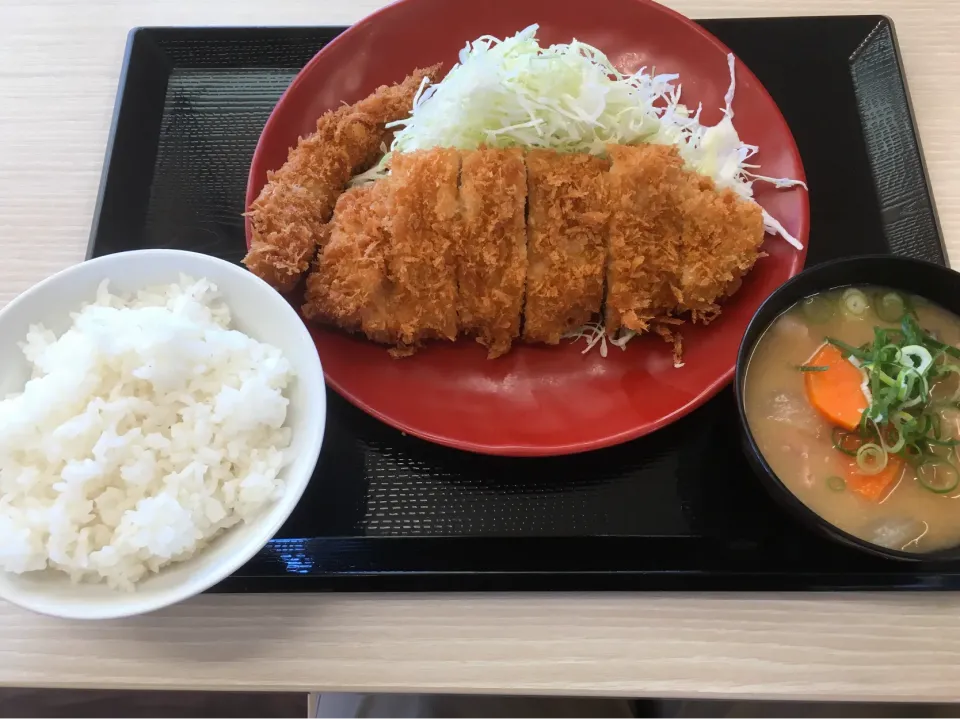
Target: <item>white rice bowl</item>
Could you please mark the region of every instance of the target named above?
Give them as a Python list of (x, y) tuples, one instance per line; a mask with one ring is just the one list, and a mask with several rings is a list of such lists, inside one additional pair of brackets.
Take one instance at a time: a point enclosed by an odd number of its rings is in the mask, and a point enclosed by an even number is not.
[(171, 562), (189, 558), (219, 532), (255, 514), (282, 494), (283, 484), (278, 478), (290, 440), (290, 428), (283, 427), (288, 401), (282, 393), (292, 378), (291, 367), (278, 349), (229, 328), (230, 314), (211, 281), (181, 277), (179, 283), (148, 288), (129, 300), (109, 293), (106, 279), (98, 288), (96, 300), (74, 315), (72, 327), (59, 337), (41, 325), (32, 325), (21, 348), (35, 370), (24, 391), (0, 402), (0, 558), (0, 570), (17, 573), (54, 568), (67, 572), (74, 581), (105, 581), (112, 586), (133, 590), (134, 583)]
[(0, 437), (0, 596), (28, 607), (62, 616), (109, 617), (148, 611), (201, 591), (235, 570), (274, 534), (295, 506), (314, 468), (322, 439), (325, 402), (321, 368), (311, 338), (294, 310), (268, 286), (237, 266), (194, 253), (154, 250), (108, 256), (67, 270), (21, 296), (0, 313), (1, 336)]

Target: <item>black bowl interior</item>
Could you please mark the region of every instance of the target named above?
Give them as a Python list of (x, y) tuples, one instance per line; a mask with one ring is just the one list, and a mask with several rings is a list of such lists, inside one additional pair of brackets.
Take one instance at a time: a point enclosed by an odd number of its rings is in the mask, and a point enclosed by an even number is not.
[(776, 501), (806, 526), (844, 544), (878, 555), (904, 561), (960, 561), (960, 546), (934, 552), (918, 554), (889, 549), (860, 539), (831, 524), (809, 508), (780, 481), (759, 450), (746, 418), (744, 402), (745, 381), (754, 347), (765, 331), (779, 315), (804, 298), (821, 291), (849, 285), (879, 285), (921, 296), (960, 317), (960, 274), (944, 267), (923, 261), (878, 255), (847, 258), (826, 263), (804, 271), (784, 284), (765, 301), (751, 320), (743, 337), (738, 354), (734, 388), (746, 454), (760, 479)]

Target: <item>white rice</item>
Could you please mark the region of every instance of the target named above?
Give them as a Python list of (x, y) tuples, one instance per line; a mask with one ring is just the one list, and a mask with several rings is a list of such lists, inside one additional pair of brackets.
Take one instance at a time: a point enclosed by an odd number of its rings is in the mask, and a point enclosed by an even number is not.
[(284, 485), (277, 475), (286, 462), (291, 431), (284, 426), (288, 402), (282, 392), (292, 378), (291, 367), (278, 349), (229, 328), (230, 314), (211, 282), (181, 277), (180, 283), (147, 289), (131, 299), (109, 294), (106, 281), (98, 288), (96, 301), (72, 316), (72, 327), (58, 338), (42, 326), (32, 326), (21, 346), (34, 374), (21, 393), (0, 401), (0, 570), (17, 573), (53, 568), (66, 572), (74, 581), (105, 582), (124, 589), (166, 565), (190, 558), (222, 530), (252, 517), (281, 495)]

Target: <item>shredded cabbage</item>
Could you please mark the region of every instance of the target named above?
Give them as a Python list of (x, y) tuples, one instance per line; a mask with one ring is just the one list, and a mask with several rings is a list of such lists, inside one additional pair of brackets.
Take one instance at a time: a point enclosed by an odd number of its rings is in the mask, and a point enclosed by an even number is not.
[[(716, 126), (705, 126), (700, 122), (701, 106), (693, 113), (680, 102), (681, 92), (677, 74), (654, 74), (642, 68), (630, 76), (619, 72), (599, 49), (578, 41), (542, 48), (536, 38), (537, 24), (503, 40), (487, 35), (465, 45), (457, 63), (440, 83), (431, 84), (425, 79), (414, 99), (410, 116), (387, 126), (398, 128), (389, 151), (403, 152), (440, 147), (474, 149), (482, 145), (494, 147), (524, 146), (604, 155), (607, 143), (630, 144), (645, 142), (676, 145), (687, 167), (712, 178), (719, 187), (732, 189), (746, 199), (753, 199), (753, 181), (766, 181), (780, 188), (805, 185), (800, 181), (765, 177), (751, 172), (758, 167), (745, 162), (758, 152), (758, 147), (742, 143), (733, 125), (735, 84), (734, 56), (727, 56), (731, 80), (725, 99), (724, 116)], [(781, 236), (798, 249), (803, 247), (778, 221), (763, 211), (765, 231)], [(353, 178), (352, 185), (376, 180), (388, 172), (389, 152), (377, 166)]]
[(677, 75), (651, 75), (641, 72), (629, 77), (620, 74), (598, 49), (577, 41), (542, 49), (535, 36), (539, 26), (533, 25), (502, 41), (486, 35), (469, 44), (460, 52), (459, 61), (441, 83), (424, 88), (416, 99), (411, 117), (393, 124), (402, 127), (391, 146), (394, 151), (408, 151), (442, 146), (472, 149), (482, 144), (499, 147), (522, 146), (549, 148), (559, 151), (602, 154), (609, 142), (629, 144), (649, 139), (659, 130), (659, 111), (653, 104), (665, 98)]

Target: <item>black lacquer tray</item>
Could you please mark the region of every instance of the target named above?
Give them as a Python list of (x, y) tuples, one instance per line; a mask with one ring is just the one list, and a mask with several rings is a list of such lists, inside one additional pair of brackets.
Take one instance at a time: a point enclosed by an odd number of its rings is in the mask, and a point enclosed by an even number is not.
[[(556, 459), (516, 459), (479, 456), (431, 445), (378, 423), (332, 393), (324, 449), (311, 485), (290, 521), (261, 553), (215, 591), (544, 589), (755, 590), (914, 588), (960, 588), (960, 568), (897, 563), (863, 556), (815, 537), (783, 515), (758, 486), (740, 451), (734, 403), (729, 389), (682, 421), (644, 438), (611, 449)], [(239, 261), (245, 250), (242, 214), (248, 166), (262, 126), (294, 74), (342, 28), (140, 28), (130, 36), (89, 251), (91, 257), (135, 248), (172, 247), (195, 250)], [(796, 137), (809, 178), (812, 217), (809, 264), (852, 254), (887, 252), (945, 263), (946, 259), (909, 104), (892, 24), (884, 17), (707, 20), (700, 23), (731, 47), (771, 91)]]

